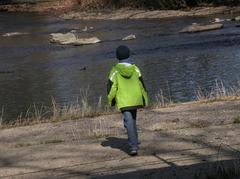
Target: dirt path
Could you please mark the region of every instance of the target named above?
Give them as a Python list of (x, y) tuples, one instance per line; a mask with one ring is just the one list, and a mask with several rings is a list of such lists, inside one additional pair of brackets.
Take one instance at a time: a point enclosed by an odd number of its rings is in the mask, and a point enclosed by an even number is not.
[(127, 153), (127, 145), (126, 134), (122, 126), (121, 116), (117, 114), (77, 120), (42, 124), (31, 126), (0, 130), (0, 178), (193, 178), (196, 176), (200, 176), (208, 170), (214, 165), (216, 161), (223, 161), (226, 163), (234, 163), (239, 158), (240, 142), (240, 125), (237, 123), (240, 117), (240, 101), (230, 101), (228, 102), (202, 103), (203, 104), (191, 103), (183, 104), (173, 107), (150, 110), (146, 110), (139, 112), (139, 116), (138, 123), (141, 142), (141, 148), (137, 157), (130, 157)]

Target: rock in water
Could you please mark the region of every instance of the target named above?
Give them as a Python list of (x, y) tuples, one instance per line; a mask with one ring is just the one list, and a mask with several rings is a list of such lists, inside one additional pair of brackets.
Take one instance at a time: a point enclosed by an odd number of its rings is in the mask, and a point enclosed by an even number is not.
[(91, 27), (85, 26), (82, 30), (84, 32), (86, 32), (95, 28)]
[(69, 32), (73, 33), (76, 33), (78, 31), (74, 29)]
[(197, 24), (191, 25), (187, 27), (186, 27), (179, 32), (186, 33), (193, 33), (206, 31), (215, 30), (223, 28), (223, 24), (219, 23), (214, 23), (212, 24), (207, 24), (205, 25), (201, 24)]
[(11, 33), (6, 33), (1, 36), (5, 37), (16, 36), (23, 35), (27, 35), (28, 33), (14, 32), (9, 32)]
[(102, 41), (98, 38), (96, 37), (92, 37), (90, 38), (77, 38), (77, 40), (72, 44), (77, 45), (82, 45), (93, 44), (101, 42)]
[(81, 68), (80, 67), (80, 71), (83, 71), (87, 69), (87, 67), (85, 66)]
[(130, 34), (132, 35), (129, 35), (125, 37), (122, 39), (123, 41), (136, 39), (136, 36), (134, 34)]
[(75, 35), (76, 34), (70, 33), (64, 33), (66, 34), (60, 33), (54, 33), (50, 34), (51, 38), (50, 37), (50, 42), (54, 43), (65, 44), (70, 44), (74, 43), (77, 39)]
[(50, 42), (55, 43), (66, 45), (66, 44), (79, 45), (83, 45), (99, 43), (101, 40), (96, 37), (86, 38), (81, 38), (77, 37), (74, 33), (70, 33), (71, 32), (67, 33), (64, 33), (66, 34), (60, 33), (54, 33), (50, 34), (51, 38), (50, 37)]
[(209, 21), (213, 23), (218, 23), (226, 21), (225, 19), (215, 18), (213, 19), (215, 20)]
[(236, 16), (238, 17), (235, 17), (235, 21), (240, 21), (240, 16)]

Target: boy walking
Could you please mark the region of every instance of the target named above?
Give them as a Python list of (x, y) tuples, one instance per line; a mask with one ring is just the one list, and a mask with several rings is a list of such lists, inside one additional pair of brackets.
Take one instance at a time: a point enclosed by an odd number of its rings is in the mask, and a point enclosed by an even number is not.
[(107, 92), (108, 90), (108, 103), (112, 106), (116, 105), (118, 109), (122, 112), (124, 120), (124, 126), (127, 130), (128, 136), (128, 142), (130, 149), (130, 155), (137, 155), (139, 141), (138, 140), (138, 136), (136, 124), (137, 109), (148, 105), (148, 99), (147, 94), (139, 68), (135, 65), (130, 57), (130, 51), (128, 47), (124, 46), (119, 46), (116, 50), (116, 57), (119, 61), (119, 63), (112, 67), (112, 69), (109, 75)]

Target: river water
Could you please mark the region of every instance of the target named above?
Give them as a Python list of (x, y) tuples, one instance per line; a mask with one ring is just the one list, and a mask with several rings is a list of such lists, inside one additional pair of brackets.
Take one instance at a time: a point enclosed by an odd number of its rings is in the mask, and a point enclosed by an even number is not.
[[(123, 44), (127, 45), (131, 48), (133, 53), (132, 57), (141, 70), (150, 95), (151, 101), (154, 102), (156, 94), (161, 88), (165, 96), (176, 102), (181, 101), (190, 101), (196, 99), (196, 90), (200, 87), (207, 91), (211, 90), (216, 79), (221, 80), (228, 86), (236, 85), (239, 81), (240, 75), (240, 28), (236, 28), (236, 22), (226, 22), (224, 29), (196, 34), (182, 34), (177, 32), (193, 22), (202, 23), (208, 22), (212, 17), (202, 17), (195, 18), (191, 17), (177, 18), (173, 18), (161, 20), (126, 20), (104, 21), (93, 21), (73, 20), (65, 21), (52, 17), (35, 14), (23, 13), (6, 13), (0, 12), (0, 105), (4, 112), (3, 117), (8, 120), (14, 119), (34, 104), (38, 106), (50, 106), (52, 96), (59, 104), (65, 104), (70, 102), (76, 100), (80, 93), (80, 90), (89, 89), (90, 93), (89, 99), (91, 103), (95, 103), (99, 96), (103, 96), (103, 101), (106, 102), (106, 84), (108, 73), (112, 65), (116, 63), (115, 54), (115, 49), (118, 45)], [(49, 34), (57, 32), (68, 32), (76, 28), (80, 36), (87, 37), (96, 36), (103, 40), (103, 43), (85, 46), (63, 46), (49, 43)], [(135, 34), (137, 39), (125, 42), (118, 40), (130, 34)], [(2, 35), (10, 32), (18, 32), (27, 34), (7, 37)], [(94, 28), (87, 32), (81, 31), (86, 26)]]

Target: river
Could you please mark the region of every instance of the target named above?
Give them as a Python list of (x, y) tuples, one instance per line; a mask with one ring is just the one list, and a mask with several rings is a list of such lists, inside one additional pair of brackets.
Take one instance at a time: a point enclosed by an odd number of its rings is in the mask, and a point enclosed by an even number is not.
[[(226, 22), (224, 29), (195, 34), (182, 34), (177, 32), (182, 28), (194, 22), (201, 23), (207, 23), (212, 17), (194, 17), (174, 18), (151, 20), (134, 20), (96, 21), (71, 20), (65, 21), (52, 17), (30, 13), (12, 13), (0, 12), (0, 106), (4, 112), (2, 117), (7, 120), (11, 120), (24, 113), (31, 105), (42, 106), (50, 106), (52, 96), (61, 105), (69, 103), (77, 99), (81, 90), (88, 89), (90, 93), (89, 98), (91, 103), (95, 103), (100, 95), (103, 99), (106, 104), (106, 84), (108, 73), (112, 65), (116, 63), (115, 54), (115, 49), (118, 45), (123, 44), (127, 45), (131, 48), (133, 53), (132, 57), (141, 70), (150, 95), (151, 101), (153, 104), (157, 92), (162, 89), (165, 96), (176, 102), (190, 101), (196, 99), (196, 90), (200, 87), (207, 91), (211, 90), (216, 79), (223, 81), (226, 86), (232, 86), (238, 84), (240, 76), (240, 29), (236, 27), (236, 22)], [(49, 43), (49, 34), (56, 32), (68, 32), (76, 28), (80, 36), (87, 37), (96, 36), (105, 42), (97, 44), (84, 46), (63, 46)], [(138, 39), (122, 42), (124, 41), (118, 40), (130, 34), (135, 34)], [(2, 35), (11, 32), (18, 32), (26, 34), (5, 37)], [(85, 26), (94, 28), (86, 32), (80, 32)]]

